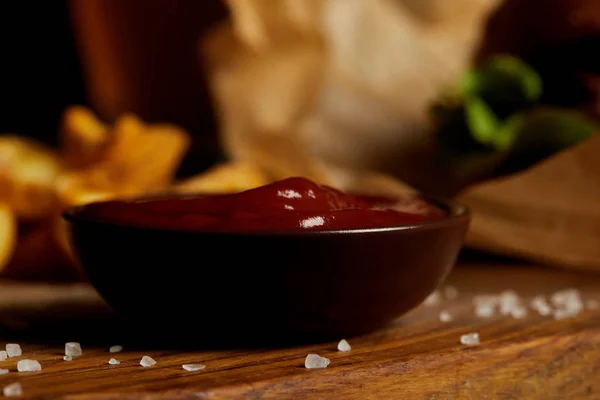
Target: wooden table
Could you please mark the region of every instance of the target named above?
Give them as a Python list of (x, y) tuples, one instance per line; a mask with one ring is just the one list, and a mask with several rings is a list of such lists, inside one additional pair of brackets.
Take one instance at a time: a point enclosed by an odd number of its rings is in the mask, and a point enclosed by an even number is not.
[[(278, 349), (242, 349), (185, 351), (164, 347), (138, 349), (129, 346), (121, 353), (109, 354), (108, 347), (119, 343), (119, 325), (111, 311), (106, 307), (91, 288), (85, 285), (39, 285), (10, 282), (0, 282), (0, 344), (7, 342), (21, 343), (24, 356), (0, 362), (0, 368), (8, 368), (11, 372), (0, 376), (0, 386), (21, 382), (26, 398), (61, 399), (283, 399), (287, 398), (394, 399), (549, 399), (600, 398), (600, 310), (587, 310), (573, 318), (561, 320), (541, 316), (532, 311), (523, 319), (500, 316), (484, 319), (473, 316), (472, 297), (479, 293), (498, 293), (506, 289), (516, 290), (524, 299), (570, 287), (579, 289), (585, 299), (600, 298), (600, 276), (500, 262), (463, 261), (447, 282), (459, 289), (457, 300), (444, 300), (440, 306), (429, 307), (422, 305), (385, 330), (361, 337), (347, 338), (353, 349), (348, 353), (337, 352), (335, 343)], [(310, 352), (331, 358), (329, 368), (322, 370), (304, 369), (304, 358)], [(65, 341), (80, 341), (85, 353), (71, 362), (62, 361)], [(16, 373), (16, 361), (23, 358), (36, 359), (42, 364), (42, 372)], [(481, 345), (465, 346), (459, 343), (460, 336), (469, 332), (480, 332)], [(180, 367), (186, 363), (203, 363), (207, 368), (197, 372), (187, 372)], [(158, 363), (148, 368), (139, 366), (142, 355), (151, 355)], [(437, 317), (443, 309), (455, 316), (452, 322), (442, 324)], [(106, 364), (112, 356), (121, 361), (120, 365)], [(149, 321), (150, 336), (152, 325), (161, 321)]]

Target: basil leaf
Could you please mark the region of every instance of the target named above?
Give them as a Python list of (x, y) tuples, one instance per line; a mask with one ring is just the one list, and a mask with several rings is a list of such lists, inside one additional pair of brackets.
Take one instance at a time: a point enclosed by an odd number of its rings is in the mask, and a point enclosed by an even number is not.
[(581, 113), (573, 110), (547, 107), (540, 107), (515, 117), (514, 136), (513, 142), (508, 151), (507, 157), (498, 170), (498, 174), (510, 174), (525, 169), (565, 149), (575, 145), (585, 140), (600, 131), (600, 126), (593, 120)]

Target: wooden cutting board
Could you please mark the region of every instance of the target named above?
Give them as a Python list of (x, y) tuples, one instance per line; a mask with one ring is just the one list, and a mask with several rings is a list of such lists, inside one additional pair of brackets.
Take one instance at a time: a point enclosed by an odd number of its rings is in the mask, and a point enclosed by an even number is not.
[[(586, 310), (576, 317), (559, 321), (530, 312), (525, 319), (497, 316), (487, 319), (476, 318), (473, 313), (472, 296), (479, 293), (497, 293), (506, 289), (515, 289), (524, 299), (570, 287), (578, 288), (585, 299), (600, 298), (600, 276), (506, 263), (462, 261), (448, 281), (460, 291), (456, 300), (443, 300), (440, 306), (421, 306), (385, 330), (361, 337), (347, 338), (353, 349), (349, 352), (337, 352), (335, 342), (279, 349), (235, 349), (235, 342), (229, 350), (182, 350), (159, 343), (155, 348), (135, 348), (135, 343), (119, 343), (120, 326), (115, 317), (90, 287), (84, 285), (68, 286), (0, 282), (0, 344), (7, 342), (21, 343), (24, 356), (0, 362), (0, 367), (11, 371), (0, 377), (0, 388), (17, 381), (21, 383), (25, 398), (84, 400), (101, 399), (321, 399), (541, 399), (600, 398), (600, 310)], [(329, 367), (323, 370), (304, 369), (304, 357), (310, 353), (316, 353), (331, 359)], [(71, 362), (62, 361), (65, 341), (80, 341), (85, 353)], [(42, 364), (42, 372), (16, 373), (16, 361), (23, 358), (36, 359)], [(482, 344), (470, 347), (459, 344), (460, 335), (479, 331)], [(142, 355), (149, 355), (158, 362), (155, 366), (144, 368), (138, 364)], [(202, 363), (207, 367), (199, 372), (186, 372), (181, 364)], [(437, 318), (443, 309), (454, 316), (453, 322), (443, 323)], [(140, 330), (140, 335), (152, 335), (152, 326), (161, 322), (156, 319)], [(114, 354), (108, 353), (108, 347), (116, 344), (125, 345), (123, 352)], [(118, 359), (121, 365), (107, 365), (111, 357)], [(238, 335), (245, 335), (242, 327)]]

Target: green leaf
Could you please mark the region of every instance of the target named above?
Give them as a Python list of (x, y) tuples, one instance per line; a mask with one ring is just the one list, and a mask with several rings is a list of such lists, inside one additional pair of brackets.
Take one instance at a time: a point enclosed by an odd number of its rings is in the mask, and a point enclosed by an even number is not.
[[(485, 176), (501, 176), (525, 169), (562, 150), (581, 142), (600, 130), (598, 124), (578, 111), (548, 107), (539, 103), (543, 90), (541, 79), (530, 66), (511, 56), (499, 56), (465, 74), (460, 83), (459, 90), (441, 97), (432, 109), (440, 151), (441, 162), (448, 163), (454, 174), (467, 183), (470, 178), (479, 179)], [(491, 173), (496, 165), (497, 170)]]
[(459, 93), (462, 98), (468, 98), (472, 96), (478, 96), (494, 110), (496, 114), (503, 118), (518, 110), (528, 107), (538, 101), (543, 93), (542, 80), (535, 70), (517, 58), (507, 55), (498, 55), (479, 67), (464, 74), (459, 85)]
[(475, 140), (486, 147), (495, 147), (496, 136), (496, 132), (500, 129), (501, 123), (489, 106), (478, 97), (476, 96), (469, 96), (465, 101), (465, 115), (469, 132)]
[(494, 149), (501, 152), (506, 152), (510, 150), (519, 136), (521, 130), (524, 123), (524, 118), (522, 114), (514, 114), (505, 120), (494, 136)]
[(579, 112), (565, 109), (545, 107), (541, 107), (512, 117), (513, 125), (510, 129), (513, 136), (512, 143), (508, 151), (507, 157), (497, 174), (509, 174), (529, 167), (559, 152), (575, 145), (585, 140), (600, 131), (600, 126), (593, 120)]

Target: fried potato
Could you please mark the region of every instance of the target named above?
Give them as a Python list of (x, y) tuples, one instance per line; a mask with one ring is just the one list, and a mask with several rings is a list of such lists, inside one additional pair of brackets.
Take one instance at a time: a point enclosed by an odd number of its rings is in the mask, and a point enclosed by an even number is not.
[(91, 185), (89, 177), (85, 174), (81, 174), (75, 172), (61, 175), (57, 180), (55, 186), (56, 194), (64, 208), (74, 206), (81, 205), (97, 201), (107, 200), (120, 194), (108, 189), (100, 189)]
[(113, 151), (102, 167), (111, 174), (110, 178), (116, 182), (120, 182), (127, 186), (132, 184), (141, 190), (149, 190), (163, 187), (172, 182), (180, 163), (190, 144), (190, 139), (186, 132), (176, 126), (167, 124), (152, 124), (145, 125), (138, 119), (130, 115), (124, 115), (115, 125), (115, 144), (111, 147)]
[[(110, 128), (102, 123), (91, 113), (85, 109), (75, 107), (68, 110), (65, 116), (63, 129), (65, 150), (68, 156), (72, 150), (76, 153), (87, 149), (89, 157), (95, 161), (86, 165), (81, 162), (72, 161), (72, 168), (58, 178), (56, 182), (56, 189), (59, 199), (65, 207), (106, 199), (117, 196), (128, 196), (148, 193), (165, 187), (172, 182), (180, 163), (190, 144), (190, 139), (187, 133), (180, 128), (169, 124), (148, 124), (133, 114), (124, 114)], [(67, 157), (71, 160), (77, 160), (77, 153)]]
[[(175, 126), (166, 124), (146, 124), (133, 114), (125, 114), (119, 118), (109, 132), (105, 143), (99, 147), (101, 154), (95, 153), (96, 162), (83, 169), (74, 169), (61, 178), (58, 190), (63, 190), (67, 185), (70, 189), (76, 186), (88, 188), (89, 192), (103, 192), (119, 194), (133, 194), (163, 187), (171, 182), (183, 157), (190, 145), (190, 139), (185, 131)], [(70, 184), (63, 183), (66, 179)]]
[(0, 199), (8, 204), (19, 218), (30, 220), (41, 218), (57, 211), (60, 206), (54, 190), (54, 182), (64, 169), (63, 164), (58, 155), (49, 148), (33, 140), (12, 135), (2, 135), (0, 139)]
[(265, 174), (257, 167), (253, 165), (239, 162), (225, 163), (217, 165), (205, 172), (177, 183), (172, 188), (173, 191), (179, 193), (230, 193), (243, 191), (267, 184), (269, 180)]
[(13, 254), (14, 248), (16, 244), (17, 229), (15, 216), (9, 205), (5, 203), (0, 203), (0, 271), (2, 271), (9, 262)]
[(0, 136), (0, 267), (3, 276), (19, 279), (71, 279), (81, 275), (60, 213), (67, 207), (118, 197), (144, 195), (165, 190), (172, 183), (180, 163), (189, 147), (191, 139), (184, 130), (174, 125), (146, 123), (133, 114), (124, 114), (113, 124), (104, 123), (85, 107), (73, 106), (64, 111), (61, 133), (61, 149), (56, 152), (32, 140), (12, 135)]
[(13, 279), (40, 280), (81, 280), (81, 273), (70, 254), (63, 248), (56, 234), (55, 217), (50, 219), (30, 224), (20, 224), (18, 238), (12, 258), (2, 273), (3, 276)]
[(62, 128), (60, 134), (62, 154), (68, 166), (72, 168), (84, 168), (89, 166), (100, 160), (105, 152), (108, 141), (108, 126), (102, 122), (88, 109), (82, 106), (71, 106), (64, 111), (62, 121)]

